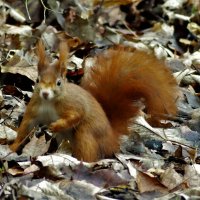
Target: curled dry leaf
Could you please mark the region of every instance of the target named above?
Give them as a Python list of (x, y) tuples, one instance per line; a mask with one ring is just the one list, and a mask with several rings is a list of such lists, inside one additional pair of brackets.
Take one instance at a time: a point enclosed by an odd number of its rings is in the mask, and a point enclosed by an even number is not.
[(167, 168), (163, 174), (161, 176), (161, 183), (165, 186), (170, 190), (171, 190), (178, 186), (182, 183), (183, 183), (184, 180), (182, 176), (176, 172), (173, 168), (173, 166), (172, 166), (168, 168)]
[(175, 77), (178, 84), (180, 84), (182, 80), (183, 80), (185, 76), (190, 75), (195, 72), (195, 70), (189, 69), (184, 69), (186, 70), (174, 73), (174, 77)]
[(168, 189), (157, 180), (157, 178), (151, 177), (144, 173), (138, 172), (137, 178), (136, 180), (138, 187), (138, 188), (141, 193), (155, 191), (162, 193), (167, 193)]
[(16, 131), (13, 130), (7, 126), (3, 125), (0, 125), (0, 139), (5, 139), (9, 141), (11, 141), (15, 139), (17, 134)]
[(36, 165), (35, 164), (31, 165), (30, 167), (28, 167), (24, 170), (24, 174), (29, 174), (39, 170), (39, 167)]
[(39, 183), (35, 185), (28, 189), (30, 190), (41, 193), (46, 196), (49, 196), (51, 199), (53, 196), (53, 199), (60, 199), (73, 200), (75, 199), (68, 194), (64, 193), (64, 191), (62, 191), (58, 185), (59, 184), (51, 184), (53, 183), (46, 180), (44, 180)]
[(80, 181), (74, 180), (72, 181), (63, 181), (59, 183), (59, 187), (65, 194), (69, 195), (75, 199), (95, 200), (95, 194), (99, 192), (105, 190), (101, 188), (93, 185), (93, 184), (88, 183), (84, 181)]
[(166, 0), (164, 4), (163, 3), (163, 7), (171, 9), (178, 9), (182, 8), (183, 4), (187, 1), (185, 0), (175, 0), (177, 1), (171, 0)]
[(185, 168), (184, 180), (186, 180), (189, 186), (192, 187), (198, 187), (200, 184), (200, 165), (198, 164), (194, 164), (192, 165), (186, 165)]
[(24, 170), (20, 168), (10, 168), (6, 171), (13, 176), (22, 175), (24, 172)]
[[(41, 162), (44, 165), (42, 166), (47, 166), (51, 165), (58, 166), (63, 163), (63, 165), (70, 166), (72, 166), (79, 165), (81, 161), (79, 161), (75, 158), (69, 155), (63, 154), (52, 154), (54, 155), (38, 156), (37, 160)], [(87, 163), (82, 162), (85, 164)]]
[[(16, 62), (15, 63), (15, 64), (11, 66), (9, 66), (9, 62), (6, 66), (1, 66), (1, 73), (9, 73), (18, 74), (16, 73), (23, 75), (27, 77), (33, 81), (35, 81), (37, 78), (37, 67), (35, 66), (30, 66), (30, 64), (26, 61), (28, 60), (23, 59), (19, 59), (20, 56), (17, 55), (12, 58), (12, 63)], [(15, 61), (13, 60), (16, 59)]]
[(34, 135), (30, 142), (24, 147), (23, 152), (25, 154), (32, 157), (36, 157), (45, 153), (48, 151), (50, 144), (51, 141), (49, 139), (48, 143), (45, 138), (45, 135), (44, 135), (39, 138), (38, 138)]
[(6, 32), (8, 34), (14, 35), (27, 36), (31, 36), (32, 34), (32, 28), (30, 26), (26, 25), (17, 26), (11, 25), (6, 25), (8, 24), (4, 25), (5, 26), (1, 27), (0, 34), (1, 35), (5, 33)]
[(19, 10), (11, 8), (10, 11), (11, 18), (12, 16), (15, 20), (20, 22), (21, 23), (25, 22), (26, 20), (25, 15), (24, 17), (24, 13), (20, 12), (19, 11)]

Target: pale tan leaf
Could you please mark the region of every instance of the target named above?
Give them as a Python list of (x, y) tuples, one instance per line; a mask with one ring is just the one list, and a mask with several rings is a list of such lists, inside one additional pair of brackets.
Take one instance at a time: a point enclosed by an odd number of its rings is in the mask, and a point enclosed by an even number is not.
[(200, 184), (200, 166), (199, 164), (195, 164), (193, 165), (187, 165), (185, 166), (185, 170), (184, 179), (186, 180), (190, 187), (198, 187)]
[(183, 183), (183, 177), (179, 174), (173, 169), (173, 166), (169, 167), (161, 176), (161, 180), (162, 184), (166, 186), (169, 190), (174, 189), (174, 188), (182, 183)]
[(39, 170), (40, 168), (36, 165), (35, 164), (31, 165), (30, 167), (28, 167), (24, 170), (24, 174), (27, 174), (32, 173)]
[(166, 187), (161, 184), (156, 178), (148, 176), (148, 175), (144, 173), (138, 172), (137, 178), (136, 180), (138, 187), (138, 188), (141, 193), (154, 191), (158, 191), (162, 193), (167, 193), (167, 191), (168, 191)]
[(45, 135), (44, 135), (39, 138), (38, 138), (34, 135), (30, 142), (24, 147), (23, 152), (24, 153), (27, 155), (31, 156), (32, 157), (36, 157), (45, 153), (46, 153), (49, 148), (50, 142), (51, 141), (46, 142)]
[(22, 175), (24, 172), (22, 169), (18, 168), (11, 168), (7, 170), (8, 173), (14, 176), (18, 175)]

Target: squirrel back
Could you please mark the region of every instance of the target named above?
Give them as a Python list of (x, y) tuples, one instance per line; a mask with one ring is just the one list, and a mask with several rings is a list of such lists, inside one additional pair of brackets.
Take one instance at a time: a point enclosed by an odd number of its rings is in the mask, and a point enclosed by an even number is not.
[(91, 93), (96, 98), (103, 108), (114, 130), (119, 134), (126, 133), (128, 125), (130, 119), (138, 115), (138, 113), (145, 105), (145, 110), (149, 117), (148, 121), (155, 126), (160, 125), (160, 120), (165, 119), (176, 114), (176, 82), (170, 71), (165, 65), (163, 61), (157, 59), (154, 55), (133, 49), (119, 46), (119, 47), (110, 49), (97, 56), (95, 66), (90, 68), (86, 73), (82, 81), (82, 87)]

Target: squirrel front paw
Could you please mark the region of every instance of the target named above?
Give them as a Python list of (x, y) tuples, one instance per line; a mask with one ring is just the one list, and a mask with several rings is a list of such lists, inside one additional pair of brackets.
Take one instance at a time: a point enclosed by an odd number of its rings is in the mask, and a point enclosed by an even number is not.
[(57, 120), (57, 121), (50, 124), (49, 126), (49, 130), (53, 133), (62, 132), (65, 128), (65, 124), (67, 123), (64, 123), (62, 119), (61, 119)]
[(49, 125), (49, 128), (50, 132), (54, 133), (61, 132), (63, 129), (60, 124), (59, 121), (59, 120), (55, 122), (54, 122)]
[(48, 128), (50, 132), (54, 133), (57, 132), (58, 129), (57, 126), (56, 122), (54, 122), (50, 124)]

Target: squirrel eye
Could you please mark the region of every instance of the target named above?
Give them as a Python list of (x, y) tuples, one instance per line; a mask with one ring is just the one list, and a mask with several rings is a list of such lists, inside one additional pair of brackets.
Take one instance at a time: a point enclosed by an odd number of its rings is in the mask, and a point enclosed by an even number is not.
[(39, 83), (39, 76), (36, 80), (36, 83)]
[(61, 81), (62, 80), (58, 79), (56, 84), (58, 85), (56, 86), (60, 86), (61, 85)]

